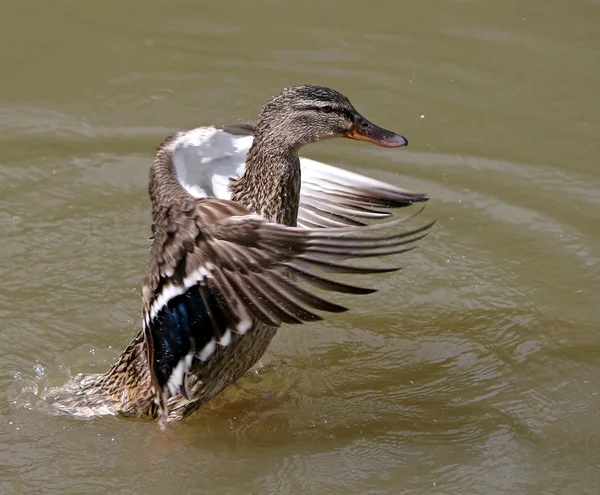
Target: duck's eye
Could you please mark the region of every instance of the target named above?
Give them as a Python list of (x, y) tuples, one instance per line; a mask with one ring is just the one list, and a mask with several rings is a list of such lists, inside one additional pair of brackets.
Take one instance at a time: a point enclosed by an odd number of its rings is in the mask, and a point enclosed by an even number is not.
[(332, 111), (332, 107), (330, 106), (323, 106), (322, 108), (321, 106), (321, 111), (325, 113), (330, 113)]

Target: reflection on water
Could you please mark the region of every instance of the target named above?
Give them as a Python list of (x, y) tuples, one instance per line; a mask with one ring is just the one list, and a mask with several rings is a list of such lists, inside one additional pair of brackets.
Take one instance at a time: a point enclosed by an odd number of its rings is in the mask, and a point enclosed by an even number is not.
[[(0, 54), (11, 68), (0, 81), (0, 226), (2, 230), (0, 274), (0, 389), (5, 391), (0, 432), (0, 493), (170, 493), (175, 485), (180, 492), (253, 493), (594, 493), (600, 477), (597, 439), (599, 323), (600, 240), (597, 227), (600, 181), (597, 171), (600, 70), (589, 62), (598, 56), (597, 3), (438, 2), (425, 6), (384, 2), (377, 11), (363, 2), (296, 5), (288, 2), (196, 6), (183, 2), (138, 6), (77, 4), (66, 0), (50, 7), (40, 4), (36, 16), (19, 5), (7, 6), (0, 21)], [(286, 85), (308, 83), (331, 85), (348, 95), (362, 113), (409, 138), (408, 150), (384, 150), (349, 142), (326, 142), (306, 149), (308, 156), (431, 195), (425, 217), (438, 219), (434, 232), (414, 251), (398, 259), (407, 268), (390, 276), (368, 276), (363, 282), (381, 290), (371, 297), (343, 299), (353, 310), (315, 325), (282, 329), (259, 367), (193, 417), (160, 433), (153, 422), (103, 418), (88, 422), (47, 413), (42, 398), (46, 389), (63, 384), (78, 373), (105, 372), (139, 326), (139, 285), (148, 252), (149, 216), (146, 181), (152, 152), (161, 139), (179, 128), (252, 119), (266, 99)]]

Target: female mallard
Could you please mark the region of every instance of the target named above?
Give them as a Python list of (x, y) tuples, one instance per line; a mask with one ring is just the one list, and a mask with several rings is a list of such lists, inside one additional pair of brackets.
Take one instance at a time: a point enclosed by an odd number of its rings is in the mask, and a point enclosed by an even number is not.
[(272, 98), (261, 111), (255, 128), (245, 125), (200, 128), (168, 137), (158, 149), (151, 168), (149, 192), (152, 203), (152, 249), (142, 288), (143, 310), (142, 328), (109, 371), (101, 375), (77, 376), (69, 385), (50, 391), (47, 397), (59, 410), (84, 417), (106, 414), (161, 417), (161, 422), (184, 418), (235, 381), (260, 359), (281, 323), (300, 323), (322, 319), (311, 311), (341, 312), (347, 309), (313, 294), (296, 281), (304, 281), (321, 289), (354, 294), (367, 294), (375, 291), (343, 284), (312, 272), (313, 268), (336, 273), (378, 273), (394, 270), (348, 266), (335, 262), (343, 258), (358, 258), (404, 252), (425, 235), (431, 224), (386, 236), (362, 234), (396, 225), (401, 221), (369, 226), (359, 220), (388, 216), (372, 206), (399, 207), (428, 198), (371, 179), (298, 157), (300, 147), (326, 138), (345, 137), (392, 148), (408, 144), (404, 137), (376, 126), (360, 115), (346, 97), (331, 89), (309, 85), (290, 88)]

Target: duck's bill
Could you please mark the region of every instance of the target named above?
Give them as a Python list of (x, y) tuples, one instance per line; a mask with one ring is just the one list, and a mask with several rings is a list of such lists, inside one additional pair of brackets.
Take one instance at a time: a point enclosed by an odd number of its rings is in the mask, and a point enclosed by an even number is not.
[(405, 146), (409, 143), (406, 138), (391, 131), (382, 128), (374, 124), (360, 115), (355, 121), (353, 128), (344, 133), (344, 137), (357, 140), (371, 143), (382, 147), (391, 148)]

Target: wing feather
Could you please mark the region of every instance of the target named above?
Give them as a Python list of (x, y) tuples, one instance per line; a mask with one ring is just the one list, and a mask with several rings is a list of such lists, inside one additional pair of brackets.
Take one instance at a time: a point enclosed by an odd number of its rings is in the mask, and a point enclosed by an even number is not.
[[(144, 310), (144, 330), (157, 403), (164, 416), (168, 398), (178, 393), (186, 397), (185, 379), (195, 359), (208, 360), (218, 344), (224, 346), (230, 344), (232, 331), (244, 335), (257, 321), (276, 327), (284, 323), (296, 324), (323, 319), (316, 311), (338, 313), (347, 309), (315, 294), (301, 283), (325, 290), (351, 294), (369, 294), (373, 289), (344, 284), (314, 272), (355, 274), (384, 273), (399, 269), (394, 267), (354, 266), (339, 262), (349, 258), (368, 258), (406, 252), (428, 233), (433, 223), (385, 235), (384, 230), (396, 230), (407, 218), (381, 223), (392, 214), (385, 210), (428, 200), (425, 195), (411, 192), (377, 180), (301, 157), (302, 179), (297, 229), (270, 223), (246, 210), (242, 205), (230, 201), (229, 180), (244, 173), (246, 154), (252, 142), (253, 126), (240, 124), (234, 126), (199, 128), (170, 137), (171, 158), (179, 182), (196, 199), (183, 204), (170, 206), (153, 227), (154, 231), (151, 258), (143, 288)], [(366, 221), (381, 221), (367, 226)]]
[(244, 333), (257, 321), (276, 327), (284, 323), (296, 324), (323, 319), (313, 310), (336, 313), (346, 311), (344, 307), (324, 299), (298, 283), (302, 281), (319, 289), (352, 294), (369, 294), (375, 290), (341, 283), (313, 272), (359, 274), (382, 273), (398, 270), (394, 267), (354, 266), (338, 262), (346, 258), (363, 258), (407, 252), (428, 233), (434, 222), (389, 234), (381, 234), (385, 230), (398, 227), (410, 217), (377, 225), (311, 229), (294, 228), (271, 223), (249, 212), (240, 204), (216, 199), (198, 199), (193, 208), (172, 206), (167, 217), (157, 224), (153, 242), (152, 255), (143, 289), (144, 301), (144, 330), (159, 406), (165, 415), (167, 398), (178, 393), (186, 397), (185, 380), (194, 359), (208, 360), (218, 344), (227, 346), (231, 340), (231, 332)]

